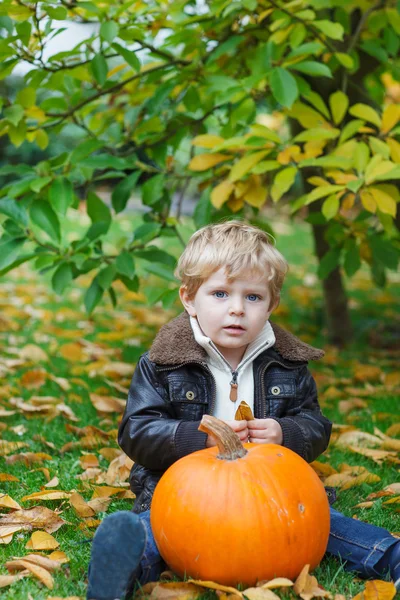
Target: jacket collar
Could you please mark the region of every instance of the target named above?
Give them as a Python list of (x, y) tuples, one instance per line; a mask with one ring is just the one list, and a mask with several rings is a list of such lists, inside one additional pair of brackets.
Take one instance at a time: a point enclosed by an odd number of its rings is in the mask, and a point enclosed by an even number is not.
[[(150, 360), (156, 364), (175, 365), (187, 362), (205, 362), (207, 358), (207, 353), (195, 340), (189, 319), (189, 314), (185, 311), (162, 327), (156, 337), (150, 350), (149, 355)], [(282, 328), (270, 322), (276, 339), (273, 349), (278, 352), (281, 357), (290, 361), (301, 361), (318, 360), (324, 355), (324, 351), (310, 346)]]

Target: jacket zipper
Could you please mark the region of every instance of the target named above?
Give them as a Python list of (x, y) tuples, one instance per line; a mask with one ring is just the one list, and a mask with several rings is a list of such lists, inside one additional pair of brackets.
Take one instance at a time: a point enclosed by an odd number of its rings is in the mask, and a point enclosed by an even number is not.
[[(277, 360), (271, 360), (263, 369), (261, 375), (261, 398), (266, 398), (264, 379), (264, 376), (267, 369), (273, 364), (277, 364), (289, 370), (293, 370), (299, 368), (299, 365), (293, 366), (289, 366)], [(267, 418), (267, 405), (265, 400), (263, 415), (261, 418)], [(261, 415), (261, 406), (259, 406), (260, 410), (259, 412)]]

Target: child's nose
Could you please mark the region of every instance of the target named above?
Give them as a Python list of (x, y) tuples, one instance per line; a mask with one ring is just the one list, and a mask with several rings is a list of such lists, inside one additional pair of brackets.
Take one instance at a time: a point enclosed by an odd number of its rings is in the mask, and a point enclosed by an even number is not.
[(233, 314), (240, 315), (244, 314), (244, 305), (242, 300), (237, 299), (232, 301), (229, 311), (229, 313), (233, 315)]

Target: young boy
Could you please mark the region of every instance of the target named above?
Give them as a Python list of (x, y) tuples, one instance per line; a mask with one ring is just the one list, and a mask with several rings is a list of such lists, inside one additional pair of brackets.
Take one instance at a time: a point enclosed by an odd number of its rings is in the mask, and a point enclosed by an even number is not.
[[(178, 263), (176, 274), (181, 281), (180, 296), (185, 312), (161, 328), (150, 350), (139, 359), (132, 381), (125, 412), (119, 430), (119, 445), (135, 461), (131, 475), (131, 487), (136, 495), (133, 512), (123, 511), (110, 515), (102, 522), (93, 539), (87, 596), (88, 600), (110, 600), (128, 597), (136, 582), (156, 581), (167, 566), (159, 554), (152, 535), (149, 516), (152, 494), (163, 472), (175, 461), (192, 452), (215, 445), (214, 439), (197, 430), (203, 413), (212, 414), (228, 423), (244, 442), (281, 444), (293, 450), (310, 463), (327, 448), (332, 425), (321, 413), (317, 398), (316, 386), (307, 366), (309, 360), (322, 358), (323, 352), (308, 345), (269, 321), (269, 317), (279, 303), (280, 292), (287, 269), (287, 262), (261, 230), (238, 221), (229, 221), (204, 227), (192, 236)], [(388, 574), (400, 590), (400, 541), (384, 529), (349, 518), (331, 508), (331, 530), (327, 552), (346, 560), (346, 569), (355, 571), (362, 577), (380, 578)], [(255, 416), (253, 421), (235, 421), (235, 412), (242, 399), (249, 404)]]

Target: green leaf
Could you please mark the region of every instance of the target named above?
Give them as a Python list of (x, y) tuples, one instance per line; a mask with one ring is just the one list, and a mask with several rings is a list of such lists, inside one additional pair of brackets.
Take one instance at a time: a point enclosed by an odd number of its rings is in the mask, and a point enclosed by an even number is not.
[(165, 264), (174, 268), (176, 264), (176, 259), (165, 251), (160, 249), (153, 246), (154, 247), (148, 247), (143, 250), (139, 250), (135, 252), (135, 257), (136, 257), (152, 262), (156, 262), (160, 263)]
[(295, 70), (300, 72), (306, 74), (316, 77), (324, 76), (327, 77), (332, 78), (332, 73), (328, 66), (322, 63), (314, 61), (304, 61), (291, 65), (290, 68), (291, 70)]
[(362, 103), (358, 103), (350, 107), (349, 112), (351, 115), (367, 121), (373, 123), (376, 127), (381, 128), (381, 118), (377, 112), (373, 108), (368, 105)]
[(5, 239), (7, 240), (0, 239), (0, 270), (6, 269), (9, 266), (16, 261), (21, 249), (26, 240), (24, 239)]
[(307, 196), (307, 205), (323, 197), (327, 196), (343, 189), (346, 187), (342, 185), (325, 185), (316, 188), (310, 192)]
[(100, 31), (100, 37), (106, 41), (110, 43), (112, 42), (115, 37), (117, 37), (119, 31), (119, 27), (118, 24), (114, 21), (106, 21), (101, 24)]
[(144, 223), (137, 228), (133, 233), (133, 238), (135, 242), (140, 240), (143, 244), (147, 243), (155, 238), (159, 236), (161, 229), (161, 225), (158, 223)]
[(122, 251), (116, 260), (115, 264), (118, 274), (123, 275), (131, 279), (135, 276), (135, 267), (133, 258), (131, 253), (126, 251)]
[(90, 139), (83, 142), (76, 147), (72, 152), (70, 158), (70, 163), (75, 164), (80, 163), (80, 161), (90, 155), (97, 150), (103, 146), (103, 142), (94, 139)]
[(352, 57), (348, 54), (340, 52), (335, 52), (334, 55), (341, 65), (350, 70), (353, 69), (354, 65), (354, 61)]
[(112, 304), (113, 308), (115, 309), (117, 305), (117, 301), (118, 302), (116, 294), (113, 288), (109, 286), (108, 291)]
[(324, 101), (320, 95), (310, 90), (301, 95), (311, 104), (322, 114), (329, 120), (330, 118), (330, 114), (328, 109)]
[(87, 157), (81, 161), (80, 166), (88, 167), (96, 169), (105, 169), (109, 168), (122, 170), (127, 167), (127, 160), (107, 153), (103, 153)]
[(151, 206), (158, 202), (162, 197), (165, 183), (165, 178), (164, 174), (157, 174), (144, 183), (142, 187), (142, 197), (143, 203), (147, 206)]
[(211, 219), (212, 207), (210, 200), (210, 193), (209, 189), (205, 189), (202, 194), (194, 209), (193, 217), (196, 228), (199, 229), (209, 223)]
[(167, 268), (166, 267), (159, 264), (151, 264), (147, 265), (147, 263), (144, 267), (144, 269), (148, 272), (158, 276), (165, 280), (172, 281), (176, 283), (176, 280), (174, 276), (172, 271)]
[(101, 287), (104, 291), (110, 288), (116, 274), (116, 270), (115, 265), (111, 264), (99, 271), (97, 275), (97, 281)]
[(70, 284), (73, 279), (73, 274), (71, 266), (69, 263), (63, 263), (57, 268), (52, 277), (51, 284), (53, 289), (58, 295), (62, 295), (64, 291)]
[(57, 212), (65, 216), (68, 208), (72, 205), (74, 197), (73, 192), (73, 187), (71, 181), (63, 177), (58, 177), (60, 178), (55, 179), (49, 189), (49, 199), (50, 203)]
[(91, 64), (91, 69), (94, 77), (101, 87), (105, 82), (107, 78), (108, 68), (106, 60), (102, 54), (98, 53), (92, 60), (90, 64)]
[(28, 218), (25, 207), (21, 203), (17, 203), (14, 199), (8, 198), (2, 198), (0, 201), (0, 213), (6, 215), (13, 220), (18, 224), (26, 227), (28, 224)]
[(344, 157), (338, 156), (332, 156), (328, 155), (328, 156), (306, 159), (303, 160), (298, 163), (298, 167), (302, 168), (307, 167), (316, 167), (331, 168), (350, 169), (353, 163), (352, 159)]
[(338, 212), (340, 205), (339, 198), (335, 195), (330, 195), (324, 202), (322, 206), (322, 213), (327, 220), (334, 218)]
[(340, 129), (327, 129), (320, 127), (322, 128), (312, 128), (302, 132), (294, 138), (293, 142), (306, 142), (316, 140), (323, 140), (334, 139), (338, 137), (340, 133)]
[(44, 3), (43, 7), (51, 19), (58, 20), (65, 20), (67, 17), (67, 10), (65, 7), (61, 6), (56, 7), (52, 7)]
[(52, 181), (52, 177), (50, 176), (46, 176), (48, 177), (41, 177), (33, 179), (30, 184), (30, 189), (35, 192), (38, 193)]
[(112, 205), (116, 213), (123, 211), (126, 207), (127, 203), (136, 184), (141, 174), (141, 171), (135, 171), (117, 184), (112, 193)]
[(95, 276), (90, 286), (87, 290), (84, 297), (84, 303), (88, 314), (90, 315), (96, 306), (100, 301), (103, 295), (104, 291), (99, 284)]
[(369, 243), (374, 259), (376, 260), (386, 267), (392, 270), (396, 271), (398, 267), (399, 257), (399, 252), (398, 250), (389, 239), (385, 239), (383, 236), (379, 235), (369, 236)]
[(322, 280), (326, 278), (339, 264), (340, 256), (340, 248), (336, 248), (328, 251), (322, 258), (319, 264), (318, 269), (318, 277)]
[(341, 145), (359, 131), (360, 128), (364, 125), (364, 121), (362, 120), (352, 120), (344, 126), (341, 135), (339, 139), (339, 146)]
[(369, 162), (370, 158), (370, 151), (368, 146), (363, 142), (358, 142), (354, 155), (354, 165), (356, 169), (359, 176), (364, 172), (366, 167)]
[(60, 223), (58, 217), (48, 202), (40, 199), (32, 202), (30, 209), (30, 217), (33, 223), (49, 235), (50, 238), (59, 243), (61, 242)]
[(275, 67), (272, 71), (270, 77), (270, 84), (272, 93), (277, 102), (286, 107), (291, 108), (297, 98), (299, 93), (296, 81), (292, 74), (287, 70), (281, 67)]
[(337, 125), (342, 121), (347, 111), (348, 106), (349, 102), (348, 96), (339, 90), (330, 95), (329, 102), (331, 110), (334, 123)]
[(231, 170), (228, 178), (230, 182), (234, 182), (240, 179), (252, 170), (253, 167), (261, 161), (264, 157), (270, 153), (269, 149), (245, 155), (234, 164)]
[(319, 42), (307, 42), (293, 49), (286, 58), (290, 59), (297, 56), (313, 54), (317, 54), (324, 50), (324, 45)]
[(7, 121), (16, 127), (17, 127), (24, 115), (24, 111), (23, 107), (19, 104), (15, 104), (11, 106), (4, 109), (4, 114), (6, 121)]
[(346, 245), (344, 257), (344, 261), (343, 265), (347, 276), (351, 277), (358, 271), (361, 266), (361, 260), (360, 255), (359, 248), (355, 240), (351, 239)]
[(337, 23), (327, 20), (313, 20), (313, 26), (317, 28), (321, 31), (328, 37), (332, 39), (339, 40), (343, 40), (344, 30), (343, 26), (341, 24)]
[(24, 108), (28, 108), (35, 105), (36, 97), (36, 92), (35, 88), (31, 87), (25, 87), (17, 93), (17, 102)]
[(273, 201), (276, 202), (282, 197), (282, 195), (290, 189), (294, 182), (298, 169), (295, 167), (290, 166), (285, 168), (278, 173), (275, 177), (271, 190), (271, 196)]
[(139, 72), (141, 67), (141, 63), (134, 52), (129, 50), (121, 45), (117, 43), (113, 43), (112, 48), (117, 51), (132, 68), (137, 72)]
[(87, 212), (89, 216), (93, 223), (103, 222), (108, 225), (110, 224), (112, 219), (110, 210), (106, 204), (94, 193), (90, 192), (87, 199)]

